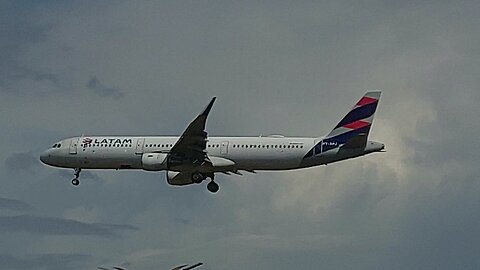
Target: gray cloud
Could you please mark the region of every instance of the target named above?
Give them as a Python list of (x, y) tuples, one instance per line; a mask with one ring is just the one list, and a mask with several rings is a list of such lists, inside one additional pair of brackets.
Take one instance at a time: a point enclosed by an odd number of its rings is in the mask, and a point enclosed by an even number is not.
[[(80, 179), (85, 179), (97, 181), (100, 181), (101, 179), (97, 174), (91, 171), (87, 170), (82, 170), (81, 174)], [(57, 175), (65, 179), (68, 179), (73, 178), (73, 170), (60, 170), (56, 171), (56, 175)]]
[(0, 227), (3, 233), (10, 232), (24, 232), (47, 235), (99, 236), (98, 237), (114, 238), (119, 237), (119, 233), (123, 231), (134, 231), (139, 229), (135, 227), (127, 225), (106, 224), (98, 223), (86, 223), (74, 220), (49, 217), (43, 217), (27, 215), (21, 215), (17, 216), (0, 216)]
[(6, 210), (15, 211), (24, 212), (32, 210), (32, 209), (31, 205), (19, 200), (4, 198), (0, 198), (0, 210)]
[[(480, 127), (474, 116), (479, 114), (480, 83), (478, 58), (480, 47), (478, 1), (437, 2), (387, 1), (276, 2), (197, 2), (193, 1), (68, 3), (13, 1), (2, 10), (1, 46), (0, 81), (0, 95), (2, 134), (2, 159), (10, 174), (0, 170), (3, 194), (11, 198), (30, 198), (42, 216), (67, 217), (92, 222), (94, 232), (102, 234), (96, 225), (106, 221), (121, 224), (141, 224), (141, 230), (123, 236), (121, 245), (100, 237), (58, 237), (45, 229), (25, 228), (36, 233), (0, 234), (0, 253), (19, 254), (67, 250), (74, 254), (91, 254), (97, 265), (114, 265), (125, 260), (135, 269), (166, 269), (188, 259), (209, 262), (210, 269), (223, 269), (226, 264), (232, 269), (290, 269), (294, 268), (363, 269), (477, 269), (479, 264), (480, 230), (478, 213), (480, 188), (479, 153), (475, 143)], [(275, 133), (290, 135), (319, 136), (327, 132), (366, 89), (384, 89), (371, 137), (387, 144), (387, 153), (306, 170), (249, 174), (242, 176), (216, 176), (222, 190), (215, 196), (208, 194), (203, 185), (178, 188), (166, 185), (163, 173), (96, 171), (92, 177), (103, 179), (72, 188), (68, 182), (72, 171), (28, 165), (36, 180), (12, 177), (37, 156), (27, 156), (47, 141), (80, 134), (179, 134), (212, 95), (219, 96), (207, 126), (210, 135), (253, 135)], [(28, 89), (43, 89), (43, 96), (30, 96)], [(68, 90), (68, 95), (57, 94), (59, 85)], [(13, 151), (27, 153), (25, 157), (8, 155)], [(34, 223), (31, 216), (13, 219)], [(116, 99), (118, 89), (125, 96)], [(80, 234), (89, 229), (74, 229)], [(56, 222), (41, 220), (39, 224)]]
[(24, 153), (14, 153), (9, 156), (5, 161), (5, 165), (8, 170), (13, 171), (26, 171), (31, 173), (33, 172), (35, 168), (39, 167), (40, 164), (39, 157), (34, 154), (35, 153), (30, 152), (26, 152)]
[(2, 269), (9, 270), (26, 270), (31, 269), (40, 270), (44, 270), (85, 269), (85, 268), (91, 257), (91, 256), (83, 254), (43, 254), (31, 255), (22, 257), (18, 257), (7, 254), (0, 254), (0, 264)]
[[(24, 53), (33, 46), (45, 40), (49, 27), (48, 23), (43, 24), (31, 19), (36, 10), (37, 11), (38, 6), (34, 4), (28, 8), (22, 3), (16, 3), (13, 1), (2, 1), (0, 12), (0, 23), (4, 26), (0, 31), (1, 42), (0, 43), (0, 57), (2, 60), (0, 64), (0, 90), (17, 94), (21, 93), (30, 94), (38, 92), (39, 88), (51, 87), (58, 84), (58, 78), (50, 72), (36, 69), (31, 67), (21, 59)], [(27, 82), (29, 83), (20, 83), (20, 81)]]
[(105, 97), (120, 98), (124, 96), (124, 95), (120, 89), (106, 86), (102, 83), (100, 81), (96, 76), (92, 76), (89, 80), (86, 85), (88, 89), (92, 90), (94, 93), (100, 96)]

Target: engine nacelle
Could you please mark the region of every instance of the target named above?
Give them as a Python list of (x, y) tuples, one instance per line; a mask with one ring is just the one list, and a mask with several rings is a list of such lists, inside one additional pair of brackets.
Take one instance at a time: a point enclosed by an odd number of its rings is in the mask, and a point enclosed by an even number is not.
[(155, 171), (166, 170), (167, 168), (167, 158), (168, 154), (160, 153), (146, 153), (142, 155), (142, 167), (144, 170), (151, 171)]
[(193, 184), (192, 175), (191, 173), (185, 172), (181, 172), (167, 171), (167, 182), (172, 185), (186, 185)]

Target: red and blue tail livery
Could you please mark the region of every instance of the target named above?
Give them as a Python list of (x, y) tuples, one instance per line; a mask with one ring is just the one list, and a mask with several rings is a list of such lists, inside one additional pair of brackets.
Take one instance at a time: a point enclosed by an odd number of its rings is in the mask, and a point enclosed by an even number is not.
[(367, 142), (367, 138), (370, 130), (380, 97), (382, 91), (370, 91), (365, 94), (348, 113), (323, 140), (316, 144), (313, 152), (317, 155), (339, 147), (348, 148), (361, 148), (366, 146)]

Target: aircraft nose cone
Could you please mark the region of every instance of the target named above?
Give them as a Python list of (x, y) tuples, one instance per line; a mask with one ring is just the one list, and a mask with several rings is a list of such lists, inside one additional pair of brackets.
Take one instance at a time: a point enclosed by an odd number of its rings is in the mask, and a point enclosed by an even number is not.
[(44, 163), (44, 164), (48, 164), (49, 157), (49, 153), (48, 155), (47, 151), (43, 152), (40, 156), (40, 161)]

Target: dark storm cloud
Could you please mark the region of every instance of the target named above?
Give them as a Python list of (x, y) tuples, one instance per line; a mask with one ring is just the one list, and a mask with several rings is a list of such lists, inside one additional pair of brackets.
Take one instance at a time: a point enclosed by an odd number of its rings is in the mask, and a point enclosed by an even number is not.
[(94, 93), (100, 96), (105, 97), (120, 98), (124, 96), (124, 95), (121, 90), (117, 88), (111, 87), (106, 86), (102, 83), (100, 81), (96, 76), (92, 76), (89, 80), (86, 85), (88, 89), (92, 90)]
[(22, 201), (13, 199), (3, 198), (0, 197), (0, 210), (8, 210), (13, 211), (24, 212), (32, 210), (32, 206)]
[(115, 238), (119, 237), (121, 232), (128, 231), (135, 231), (139, 228), (128, 225), (107, 224), (97, 223), (87, 223), (69, 219), (56, 218), (50, 217), (45, 217), (26, 215), (20, 215), (18, 216), (0, 216), (0, 228), (2, 233), (23, 232), (46, 235), (95, 236), (109, 238)]
[(31, 152), (26, 152), (24, 153), (15, 153), (10, 155), (5, 161), (5, 165), (8, 170), (13, 171), (22, 171), (33, 172), (33, 170), (41, 164), (38, 156)]
[(0, 268), (7, 270), (28, 270), (32, 269), (39, 270), (46, 270), (85, 269), (86, 265), (90, 260), (91, 256), (83, 254), (44, 254), (32, 255), (21, 257), (14, 256), (7, 254), (0, 254)]

